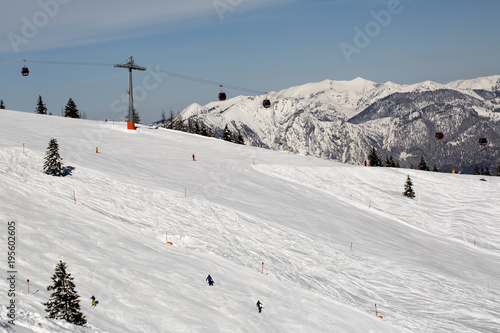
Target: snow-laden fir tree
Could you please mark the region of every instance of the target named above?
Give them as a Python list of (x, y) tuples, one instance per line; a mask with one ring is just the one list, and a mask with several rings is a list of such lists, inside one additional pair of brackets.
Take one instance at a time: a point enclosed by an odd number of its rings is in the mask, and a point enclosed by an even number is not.
[(52, 277), (53, 284), (47, 287), (47, 291), (53, 291), (48, 302), (44, 303), (46, 312), (48, 312), (47, 318), (62, 319), (74, 324), (82, 326), (86, 324), (87, 320), (80, 310), (79, 296), (75, 289), (75, 285), (71, 276), (71, 274), (66, 272), (66, 262), (61, 261), (56, 266), (54, 275)]
[(65, 107), (65, 115), (66, 117), (75, 118), (80, 118), (79, 111), (76, 106), (76, 104), (71, 97)]
[(402, 194), (405, 196), (413, 199), (415, 197), (415, 193), (413, 189), (412, 188), (413, 184), (411, 179), (409, 175), (408, 174), (407, 179), (405, 185), (405, 190)]
[(36, 109), (35, 112), (38, 114), (47, 114), (47, 108), (46, 106), (43, 102), (41, 95), (39, 95), (39, 96)]
[(0, 109), (5, 109), (5, 106), (3, 100), (0, 100)]
[(61, 161), (62, 159), (59, 154), (59, 147), (56, 139), (51, 139), (47, 148), (44, 166), (43, 167), (44, 172), (49, 175), (58, 176), (62, 176), (63, 174), (62, 164)]
[(226, 123), (223, 133), (223, 140), (227, 141), (232, 142), (233, 138), (232, 137), (232, 133), (229, 129), (227, 124)]
[(497, 171), (496, 176), (500, 176), (500, 166), (499, 164)]

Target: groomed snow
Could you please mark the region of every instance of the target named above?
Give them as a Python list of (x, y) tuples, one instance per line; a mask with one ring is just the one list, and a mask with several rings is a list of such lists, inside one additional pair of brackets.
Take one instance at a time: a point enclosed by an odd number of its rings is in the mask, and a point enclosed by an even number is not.
[[(7, 322), (8, 280), (0, 279), (0, 330), (10, 332), (396, 332), (500, 332), (500, 291), (497, 280), (500, 275), (499, 178), (438, 173), (410, 170), (356, 166), (240, 145), (174, 131), (140, 126), (137, 131), (128, 131), (124, 123), (99, 122), (0, 110), (0, 194), (1, 244), (7, 243), (7, 221), (16, 221), (16, 299), (17, 309), (15, 327)], [(89, 328), (83, 328), (45, 318), (43, 303), (48, 300), (50, 279), (59, 260), (65, 261), (75, 283)], [(71, 176), (56, 178), (42, 174), (43, 160), (50, 138), (57, 138), (64, 165), (72, 167)], [(413, 201), (401, 195), (407, 175), (411, 175), (417, 196)], [(94, 294), (100, 303), (95, 309), (90, 306), (90, 296)], [(204, 280), (211, 273), (216, 285), (209, 288)], [(259, 315), (255, 304), (259, 299), (265, 306)], [(4, 254), (4, 277), (8, 270)], [(380, 317), (375, 317), (375, 303)]]

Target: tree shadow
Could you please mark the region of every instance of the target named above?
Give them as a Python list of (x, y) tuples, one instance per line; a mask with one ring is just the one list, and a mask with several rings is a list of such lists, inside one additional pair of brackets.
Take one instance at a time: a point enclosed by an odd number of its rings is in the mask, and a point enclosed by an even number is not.
[(76, 168), (75, 167), (69, 166), (65, 166), (64, 168), (63, 166), (62, 175), (63, 177), (67, 176), (71, 176), (72, 175), (72, 171)]

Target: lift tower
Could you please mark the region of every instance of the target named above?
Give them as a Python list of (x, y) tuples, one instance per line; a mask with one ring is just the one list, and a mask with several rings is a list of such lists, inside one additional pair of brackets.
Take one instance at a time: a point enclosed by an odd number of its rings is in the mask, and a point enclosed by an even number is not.
[(132, 74), (132, 70), (135, 70), (144, 71), (148, 68), (140, 66), (139, 66), (134, 63), (134, 60), (132, 56), (128, 58), (128, 62), (124, 64), (115, 64), (114, 67), (119, 68), (128, 68), (129, 70), (129, 114), (128, 118), (127, 129), (131, 130), (135, 130), (134, 118), (133, 111), (133, 97)]

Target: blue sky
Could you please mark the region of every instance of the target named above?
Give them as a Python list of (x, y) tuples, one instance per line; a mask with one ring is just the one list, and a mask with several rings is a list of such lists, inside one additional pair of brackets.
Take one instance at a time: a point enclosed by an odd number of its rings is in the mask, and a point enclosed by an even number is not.
[[(166, 71), (229, 84), (264, 92), (326, 79), (345, 80), (361, 77), (377, 82), (413, 83), (428, 80), (445, 83), (455, 80), (500, 74), (500, 19), (500, 0), (260, 0), (111, 0), (106, 1), (86, 0), (2, 1), (0, 15), (0, 97), (9, 109), (33, 112), (40, 94), (51, 112), (58, 115), (71, 96), (89, 119), (124, 119), (126, 104), (122, 99), (128, 88), (127, 70), (114, 68), (112, 64), (124, 62), (131, 55), (141, 65)], [(150, 72), (134, 72), (134, 85), (137, 89), (136, 108), (145, 123), (159, 119), (162, 112), (179, 111), (193, 102), (204, 104), (217, 99), (219, 87), (172, 77), (156, 76)], [(37, 61), (100, 63), (108, 66), (44, 64)], [(22, 62), (9, 61), (27, 59), (30, 77), (21, 77)], [(228, 98), (247, 93), (225, 88)]]

